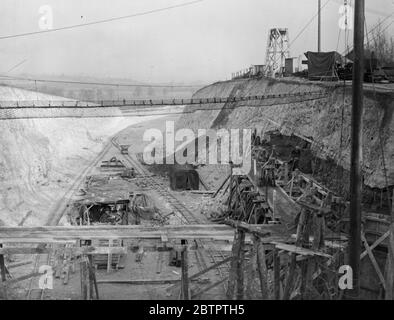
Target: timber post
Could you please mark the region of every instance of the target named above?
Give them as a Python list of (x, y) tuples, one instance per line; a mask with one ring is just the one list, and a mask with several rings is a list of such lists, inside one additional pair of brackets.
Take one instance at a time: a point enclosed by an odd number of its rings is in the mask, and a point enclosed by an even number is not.
[(188, 268), (188, 259), (187, 244), (186, 240), (181, 240), (181, 243), (183, 246), (181, 253), (181, 284), (182, 282), (181, 290), (181, 294), (182, 300), (190, 300), (189, 291)]

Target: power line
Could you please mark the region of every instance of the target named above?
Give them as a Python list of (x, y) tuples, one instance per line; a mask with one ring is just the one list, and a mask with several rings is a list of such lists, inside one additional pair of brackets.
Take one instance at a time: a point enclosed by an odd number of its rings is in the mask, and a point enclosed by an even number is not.
[(8, 73), (19, 67), (21, 65), (25, 63), (28, 59), (24, 59), (24, 60), (15, 65), (9, 69), (6, 73)]
[(33, 82), (56, 83), (68, 84), (91, 85), (105, 86), (120, 87), (145, 87), (152, 88), (156, 87), (163, 88), (194, 88), (201, 87), (204, 85), (160, 85), (138, 84), (112, 83), (100, 82), (86, 82), (82, 81), (62, 80), (40, 79), (28, 78), (8, 76), (0, 74), (0, 81), (29, 81)]
[[(372, 32), (380, 26), (387, 20), (393, 16), (394, 16), (394, 12), (393, 11), (390, 15), (386, 16), (383, 20), (378, 23), (372, 28), (367, 32), (365, 32), (365, 35), (368, 39), (368, 35), (371, 34), (372, 34)], [(344, 55), (350, 52), (353, 48), (353, 46), (352, 46), (348, 48), (341, 54)], [(384, 32), (394, 21), (394, 19), (390, 24), (385, 27), (381, 32)]]
[[(290, 46), (296, 41), (309, 26), (315, 19), (319, 14), (320, 13), (316, 13), (309, 21), (300, 31), (296, 36), (291, 42), (289, 45)], [(331, 0), (327, 0), (322, 7), (321, 6), (320, 12), (324, 9)]]
[(165, 7), (147, 11), (128, 15), (100, 20), (95, 21), (86, 23), (73, 25), (62, 27), (45, 30), (36, 31), (17, 34), (12, 35), (0, 36), (0, 40), (3, 40), (13, 38), (23, 37), (35, 35), (39, 34), (48, 33), (59, 31), (72, 29), (95, 25), (105, 23), (121, 20), (147, 15), (160, 12), (166, 11), (177, 8), (189, 6), (206, 0), (194, 0), (196, 1), (187, 2), (182, 4)]

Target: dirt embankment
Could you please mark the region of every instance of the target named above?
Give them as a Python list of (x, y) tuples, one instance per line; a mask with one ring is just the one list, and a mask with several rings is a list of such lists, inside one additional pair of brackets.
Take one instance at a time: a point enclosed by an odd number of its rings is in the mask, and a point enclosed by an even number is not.
[[(53, 207), (61, 198), (72, 184), (79, 173), (83, 171), (100, 152), (110, 136), (131, 125), (144, 120), (144, 117), (138, 118), (127, 118), (51, 119), (0, 120), (0, 224), (15, 225), (22, 223), (26, 225), (41, 225), (45, 223)], [(40, 101), (55, 100), (64, 100), (64, 97), (58, 97), (15, 88), (0, 86), (0, 100), (34, 100), (36, 105), (40, 105)]]
[[(190, 113), (196, 106), (189, 106), (185, 108), (185, 112), (177, 123), (176, 128), (190, 128), (195, 130), (201, 128), (256, 128), (260, 130), (269, 130), (289, 128), (296, 128), (297, 132), (323, 145), (323, 150), (317, 150), (317, 156), (326, 158), (328, 154), (341, 155), (343, 167), (348, 168), (350, 159), (351, 89), (327, 84), (294, 81), (290, 80), (263, 79), (248, 79), (219, 82), (206, 87), (196, 92), (192, 98), (235, 97), (296, 92), (305, 92), (325, 90), (330, 94), (325, 98), (317, 100), (265, 106), (261, 107), (241, 107), (245, 102), (235, 102), (223, 104), (212, 104), (205, 107), (206, 110)], [(374, 92), (366, 89), (364, 99), (365, 110), (364, 115), (363, 154), (364, 180), (365, 184), (373, 188), (382, 188), (386, 186), (383, 164), (382, 149), (384, 154), (384, 162), (387, 168), (388, 184), (394, 186), (394, 121), (393, 117), (394, 105), (393, 93)]]

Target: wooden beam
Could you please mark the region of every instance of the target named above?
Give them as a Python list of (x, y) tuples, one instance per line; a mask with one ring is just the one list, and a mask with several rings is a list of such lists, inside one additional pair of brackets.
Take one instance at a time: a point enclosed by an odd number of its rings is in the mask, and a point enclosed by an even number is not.
[(88, 298), (88, 290), (87, 283), (88, 285), (87, 278), (88, 274), (87, 270), (87, 266), (86, 257), (83, 257), (80, 263), (80, 271), (81, 289), (81, 300), (87, 300)]
[(309, 249), (298, 246), (282, 243), (277, 242), (273, 242), (277, 249), (282, 250), (299, 255), (308, 256), (320, 256), (326, 258), (331, 258), (332, 256), (323, 252)]
[(34, 272), (26, 275), (20, 276), (21, 277), (11, 279), (4, 282), (3, 284), (7, 287), (16, 283), (22, 281), (32, 278), (42, 275), (42, 273)]
[[(77, 255), (86, 255), (107, 254), (127, 254), (127, 247), (101, 247), (85, 246), (83, 247), (74, 247), (66, 249)], [(51, 248), (45, 247), (47, 248), (31, 247), (7, 247), (0, 250), (0, 254), (47, 254), (51, 253), (57, 249)]]
[(26, 261), (21, 261), (13, 263), (7, 265), (7, 268), (10, 269), (25, 265), (27, 265), (33, 263), (33, 261), (31, 260), (24, 260)]
[(176, 284), (180, 283), (181, 279), (156, 279), (158, 280), (152, 279), (141, 279), (135, 280), (123, 279), (125, 280), (119, 279), (103, 279), (101, 280), (97, 280), (98, 285), (99, 284), (117, 284), (138, 285), (159, 285)]
[[(7, 280), (6, 277), (6, 270), (4, 258), (4, 254), (2, 254), (4, 253), (0, 254), (0, 267), (1, 277), (1, 281), (4, 282)], [(2, 243), (1, 245), (0, 243), (0, 250), (3, 246)]]
[[(182, 285), (181, 287), (182, 299), (185, 300), (189, 300), (190, 298), (189, 293), (188, 264), (188, 257), (187, 246), (185, 246), (181, 252), (181, 281)], [(184, 240), (182, 240), (182, 244), (186, 244)]]
[(254, 240), (254, 244), (257, 255), (257, 267), (260, 283), (260, 287), (261, 291), (262, 299), (269, 299), (268, 280), (268, 269), (266, 263), (266, 258), (264, 244), (262, 244), (259, 238), (255, 238)]
[(116, 226), (62, 226), (22, 227), (0, 227), (0, 243), (30, 243), (34, 242), (51, 243), (55, 241), (73, 241), (80, 240), (107, 239), (160, 239), (163, 233), (167, 235), (168, 239), (200, 239), (223, 240), (229, 240), (233, 239), (233, 228), (225, 225), (215, 224), (209, 224), (205, 225), (177, 225), (155, 226), (151, 227), (138, 225)]
[(385, 283), (386, 287), (385, 294), (385, 299), (388, 300), (394, 300), (394, 188), (393, 191), (391, 210), (391, 223), (389, 227), (389, 234), (390, 232), (389, 239), (388, 247), (387, 262), (386, 264), (387, 266)]
[(231, 257), (232, 257), (230, 270), (229, 275), (227, 291), (226, 293), (227, 299), (232, 300), (234, 299), (235, 289), (236, 288), (238, 272), (237, 272), (239, 264), (238, 263), (240, 256), (241, 247), (243, 247), (242, 244), (245, 238), (245, 232), (237, 228), (234, 234), (234, 238), (232, 252)]
[(204, 293), (214, 288), (228, 280), (228, 277), (224, 277), (224, 278), (206, 287), (194, 294), (193, 294), (191, 298), (194, 299), (200, 296)]
[(237, 300), (243, 300), (244, 298), (244, 273), (245, 247), (245, 234), (243, 231), (241, 234), (240, 241), (240, 245), (238, 257), (237, 262), (237, 268), (236, 272), (237, 276)]
[(255, 276), (257, 269), (257, 247), (255, 244), (250, 248), (249, 260), (246, 265), (246, 284), (245, 295), (247, 300), (251, 300), (254, 298), (253, 291)]
[(373, 254), (365, 237), (364, 232), (362, 232), (361, 235), (361, 239), (364, 244), (365, 249), (366, 248), (368, 255), (377, 274), (382, 286), (385, 290), (385, 280), (383, 275), (375, 258)]
[(280, 264), (279, 250), (275, 248), (273, 251), (273, 259), (274, 279), (274, 299), (276, 300), (280, 300), (280, 271), (281, 267)]
[[(389, 230), (380, 237), (370, 246), (370, 250), (372, 250), (374, 249), (382, 243), (386, 238), (390, 236), (390, 230)], [(361, 261), (366, 255), (367, 257), (368, 253), (366, 249), (360, 256)]]

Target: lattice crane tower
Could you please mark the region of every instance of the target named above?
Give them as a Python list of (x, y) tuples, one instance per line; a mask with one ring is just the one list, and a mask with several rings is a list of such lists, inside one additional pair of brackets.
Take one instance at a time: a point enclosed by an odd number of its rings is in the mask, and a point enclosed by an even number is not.
[(272, 28), (269, 32), (267, 45), (265, 75), (269, 77), (274, 77), (283, 75), (285, 67), (285, 59), (290, 57), (289, 42), (289, 34), (287, 28)]

